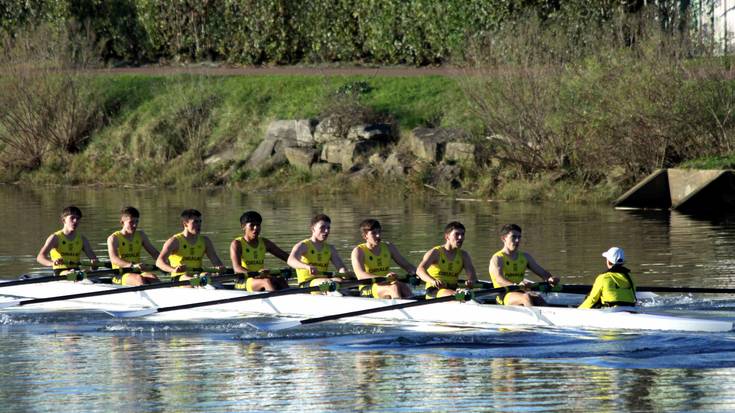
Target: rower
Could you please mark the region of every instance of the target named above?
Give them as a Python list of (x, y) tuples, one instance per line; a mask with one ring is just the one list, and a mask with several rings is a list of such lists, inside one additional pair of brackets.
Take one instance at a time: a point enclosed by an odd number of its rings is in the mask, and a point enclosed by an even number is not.
[(60, 276), (65, 275), (74, 270), (80, 269), (80, 259), (82, 250), (90, 260), (92, 269), (96, 269), (98, 265), (98, 259), (86, 238), (81, 234), (76, 233), (78, 226), (82, 217), (82, 211), (77, 207), (72, 205), (65, 208), (61, 214), (62, 229), (55, 232), (49, 236), (37, 255), (36, 259), (39, 264), (46, 266), (52, 267), (55, 275)]
[(636, 295), (635, 286), (630, 275), (630, 270), (622, 265), (625, 261), (623, 249), (618, 247), (612, 247), (601, 255), (606, 259), (606, 264), (608, 271), (597, 276), (590, 292), (590, 293), (579, 307), (583, 309), (622, 306), (635, 306), (636, 302)]
[(202, 260), (205, 253), (218, 272), (222, 272), (225, 268), (215, 251), (210, 238), (201, 234), (202, 214), (195, 209), (186, 209), (180, 214), (183, 231), (170, 237), (164, 244), (156, 262), (156, 266), (165, 271), (170, 272), (172, 281), (183, 281), (192, 279), (195, 273), (203, 272)]
[(331, 220), (326, 214), (318, 214), (312, 218), (310, 226), (311, 234), (310, 238), (301, 241), (294, 245), (286, 263), (296, 270), (297, 278), (300, 287), (306, 287), (317, 286), (326, 282), (340, 282), (343, 278), (337, 277), (329, 277), (324, 275), (331, 261), (338, 273), (348, 275), (345, 264), (334, 247), (326, 242), (331, 228)]
[[(491, 257), (489, 265), (489, 272), (494, 288), (516, 285), (530, 287), (534, 283), (524, 279), (526, 269), (529, 269), (544, 281), (554, 286), (560, 281), (537, 263), (530, 254), (519, 249), (522, 232), (521, 227), (515, 224), (505, 224), (500, 231), (500, 238), (503, 243), (503, 248)], [(516, 291), (497, 296), (497, 304), (529, 306), (546, 304), (541, 296), (534, 292), (524, 291)]]
[[(266, 252), (284, 261), (288, 260), (289, 255), (269, 239), (260, 236), (262, 224), (262, 217), (257, 211), (247, 211), (241, 215), (240, 222), (243, 235), (233, 240), (230, 245), (230, 256), (234, 273), (246, 274), (245, 278), (235, 283), (235, 289), (244, 289), (250, 292), (261, 291), (273, 291), (289, 287), (287, 281), (281, 277), (270, 274), (269, 270), (263, 266)], [(248, 272), (259, 272), (259, 275), (251, 277), (246, 276)]]
[[(153, 266), (142, 263), (141, 252), (144, 248), (154, 261), (158, 258), (159, 252), (152, 244), (144, 231), (138, 229), (140, 214), (138, 210), (130, 205), (120, 211), (120, 221), (122, 228), (109, 236), (107, 240), (108, 253), (113, 269), (123, 269), (123, 273), (112, 278), (113, 284), (129, 286), (137, 286), (160, 281), (152, 272)], [(124, 272), (129, 269), (136, 272)]]
[(446, 225), (444, 232), (444, 244), (437, 246), (426, 252), (418, 266), (416, 273), (426, 284), (426, 299), (437, 298), (455, 294), (458, 287), (458, 276), (464, 270), (468, 277), (464, 284), (468, 288), (472, 288), (473, 284), (477, 282), (476, 273), (469, 254), (461, 249), (465, 236), (465, 226), (459, 222), (454, 221)]
[(381, 240), (381, 225), (376, 219), (366, 219), (360, 225), (361, 234), (365, 242), (354, 248), (351, 255), (352, 267), (358, 279), (373, 279), (377, 277), (385, 277), (389, 279), (384, 282), (373, 282), (372, 284), (359, 286), (361, 296), (379, 298), (407, 298), (412, 296), (411, 288), (407, 284), (396, 279), (397, 273), (390, 271), (389, 265), (392, 260), (410, 274), (416, 274), (416, 268), (402, 256), (394, 244)]

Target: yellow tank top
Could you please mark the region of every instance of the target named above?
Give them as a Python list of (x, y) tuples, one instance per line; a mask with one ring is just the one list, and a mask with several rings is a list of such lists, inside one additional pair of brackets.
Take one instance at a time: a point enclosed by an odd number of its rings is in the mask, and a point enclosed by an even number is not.
[(49, 251), (52, 262), (58, 259), (63, 259), (64, 263), (59, 265), (53, 265), (52, 269), (69, 269), (78, 268), (80, 264), (80, 257), (83, 250), (83, 243), (81, 234), (77, 233), (74, 239), (68, 239), (61, 229), (53, 234), (57, 237), (57, 246)]
[[(169, 255), (169, 262), (172, 267), (176, 267), (182, 264), (186, 266), (187, 271), (198, 270), (202, 269), (202, 261), (206, 248), (203, 236), (198, 236), (196, 241), (192, 246), (186, 239), (183, 233), (179, 233), (175, 237), (178, 242), (179, 246), (177, 251)], [(184, 273), (172, 273), (172, 275), (180, 275)]]
[[(384, 276), (390, 272), (391, 254), (387, 244), (381, 241), (379, 245), (380, 251), (378, 255), (372, 253), (366, 243), (363, 243), (358, 246), (364, 255), (364, 267), (365, 271), (373, 275)], [(360, 285), (359, 290), (372, 289), (372, 285)]]
[[(517, 259), (513, 260), (509, 255), (504, 254), (502, 250), (495, 253), (491, 259), (495, 259), (497, 257), (501, 257), (503, 261), (503, 274), (505, 278), (514, 283), (518, 283), (523, 281), (528, 263), (525, 255), (522, 251), (518, 251)], [(498, 288), (500, 286), (491, 273), (491, 278), (493, 282), (493, 287)]]
[[(134, 233), (132, 240), (127, 239), (119, 230), (112, 234), (117, 238), (117, 244), (118, 242), (117, 250), (118, 256), (122, 259), (133, 264), (141, 263), (142, 239), (139, 233)], [(112, 269), (120, 269), (118, 265), (113, 264)]]
[[(448, 288), (452, 289), (457, 287), (458, 281), (458, 277), (463, 269), (463, 264), (462, 249), (457, 249), (453, 260), (449, 261), (445, 254), (443, 246), (437, 246), (433, 248), (438, 251), (439, 255), (438, 261), (427, 268), (427, 273), (434, 278), (439, 280), (446, 284)], [(432, 287), (427, 283), (426, 288)]]
[[(326, 272), (331, 260), (331, 248), (329, 244), (323, 243), (322, 249), (318, 251), (310, 240), (308, 239), (303, 241), (306, 247), (306, 251), (302, 256), (300, 262), (313, 266), (317, 268), (319, 272)], [(312, 276), (308, 269), (296, 269), (297, 277), (297, 282), (300, 284), (311, 281), (313, 279), (321, 277), (317, 276)]]
[(241, 247), (241, 266), (248, 271), (259, 271), (264, 268), (264, 262), (266, 250), (265, 244), (263, 240), (259, 238), (257, 246), (253, 247), (247, 243), (243, 236), (236, 238), (240, 243)]

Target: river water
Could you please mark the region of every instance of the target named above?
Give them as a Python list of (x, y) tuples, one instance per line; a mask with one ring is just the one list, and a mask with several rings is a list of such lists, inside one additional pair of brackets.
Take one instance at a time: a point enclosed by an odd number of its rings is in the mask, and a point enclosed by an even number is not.
[[(0, 312), (0, 410), (16, 412), (313, 411), (549, 411), (735, 411), (735, 333), (630, 333), (543, 328), (422, 332), (390, 327), (324, 323), (280, 333), (265, 333), (254, 329), (244, 319), (202, 323), (114, 320), (105, 314), (89, 312), (44, 313), (26, 309)], [(693, 217), (671, 212), (619, 212), (609, 207), (462, 201), (429, 196), (381, 195), (244, 194), (228, 191), (109, 190), (49, 188), (27, 191), (13, 186), (0, 186), (0, 206), (4, 212), (0, 240), (0, 274), (4, 279), (40, 270), (34, 257), (47, 236), (59, 227), (58, 213), (71, 202), (83, 209), (82, 231), (101, 257), (105, 255), (105, 238), (118, 227), (118, 209), (127, 204), (141, 209), (141, 227), (157, 245), (179, 229), (178, 215), (183, 208), (196, 208), (204, 213), (204, 232), (211, 237), (221, 258), (226, 261), (229, 242), (239, 233), (239, 214), (253, 208), (264, 216), (263, 234), (286, 249), (307, 236), (309, 218), (320, 211), (332, 216), (331, 241), (345, 260), (359, 240), (358, 222), (369, 216), (381, 220), (384, 238), (393, 241), (410, 260), (416, 263), (427, 249), (441, 242), (443, 225), (457, 219), (468, 227), (464, 248), (470, 253), (481, 278), (487, 279), (488, 257), (501, 246), (496, 232), (503, 223), (515, 222), (523, 227), (523, 246), (539, 263), (568, 283), (591, 283), (603, 264), (601, 252), (614, 245), (623, 247), (635, 280), (641, 285), (735, 287), (735, 216)], [(735, 300), (725, 295), (705, 296), (669, 295), (656, 303), (662, 311), (695, 314), (700, 317), (735, 320)], [(269, 258), (270, 268), (281, 268), (285, 264)]]

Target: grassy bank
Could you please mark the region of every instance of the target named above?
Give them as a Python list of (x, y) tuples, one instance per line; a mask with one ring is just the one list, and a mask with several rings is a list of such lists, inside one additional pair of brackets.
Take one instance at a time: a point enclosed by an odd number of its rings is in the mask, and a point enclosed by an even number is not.
[[(352, 76), (336, 77), (306, 76), (183, 76), (103, 75), (88, 78), (106, 114), (106, 124), (95, 132), (82, 151), (70, 154), (57, 151), (47, 153), (39, 168), (32, 171), (16, 171), (14, 178), (24, 182), (55, 184), (146, 185), (198, 186), (221, 185), (266, 187), (274, 183), (283, 181), (301, 184), (314, 178), (302, 172), (283, 169), (264, 177), (245, 170), (242, 163), (262, 139), (268, 122), (277, 119), (301, 119), (323, 116), (334, 104), (339, 92), (363, 86), (352, 102), (391, 116), (403, 133), (417, 126), (439, 126), (478, 129), (456, 80), (444, 77), (373, 77)], [(225, 153), (227, 160), (220, 162), (206, 162), (210, 157)]]
[[(346, 174), (318, 174), (287, 167), (257, 173), (245, 168), (245, 160), (263, 138), (267, 124), (274, 119), (300, 119), (324, 116), (340, 102), (345, 91), (356, 91), (350, 102), (393, 117), (402, 135), (418, 126), (463, 128), (479, 139), (487, 135), (487, 120), (478, 115), (477, 102), (467, 98), (468, 79), (451, 77), (279, 76), (210, 76), (180, 75), (160, 76), (132, 75), (84, 75), (84, 82), (104, 114), (104, 121), (76, 151), (53, 150), (45, 152), (38, 168), (4, 168), (2, 180), (37, 185), (163, 186), (186, 187), (227, 186), (243, 190), (270, 190), (308, 187), (320, 191), (360, 190), (368, 187), (386, 191), (437, 191), (448, 195), (537, 201), (604, 202), (615, 198), (640, 176), (624, 170), (588, 167), (599, 176), (592, 182), (586, 175), (571, 173), (562, 166), (530, 170), (515, 160), (462, 166), (461, 188), (454, 188), (432, 180), (431, 166), (421, 165), (406, 177), (364, 177), (357, 179)], [(564, 116), (575, 116), (576, 112), (554, 113), (554, 125), (564, 125)], [(576, 95), (558, 101), (567, 104), (580, 101)], [(503, 90), (490, 96), (508, 96)], [(702, 89), (690, 83), (687, 90)], [(703, 160), (692, 167), (708, 166)]]

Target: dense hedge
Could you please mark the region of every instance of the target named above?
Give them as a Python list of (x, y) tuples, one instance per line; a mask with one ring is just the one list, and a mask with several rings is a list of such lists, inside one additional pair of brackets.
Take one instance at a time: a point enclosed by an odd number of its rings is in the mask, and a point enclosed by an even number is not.
[[(239, 64), (354, 62), (424, 65), (444, 63), (451, 59), (462, 59), (469, 41), (486, 35), (519, 16), (534, 14), (543, 20), (567, 21), (566, 27), (573, 31), (585, 31), (592, 24), (602, 23), (618, 11), (635, 12), (643, 2), (603, 0), (432, 0), (185, 0), (169, 1), (147, 0), (4, 0), (0, 5), (0, 31), (12, 34), (22, 31), (29, 25), (48, 23), (59, 27), (74, 21), (85, 26), (100, 43), (104, 60), (126, 62), (223, 60)], [(689, 2), (659, 1), (660, 20), (666, 7), (675, 8)]]

